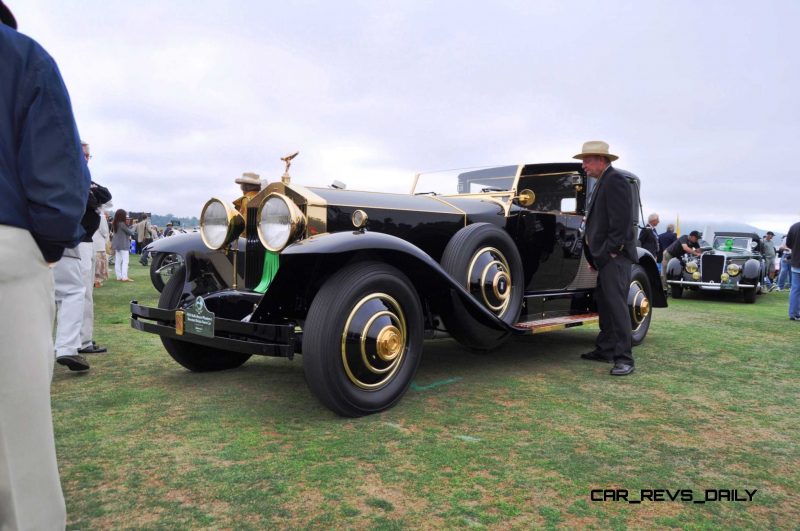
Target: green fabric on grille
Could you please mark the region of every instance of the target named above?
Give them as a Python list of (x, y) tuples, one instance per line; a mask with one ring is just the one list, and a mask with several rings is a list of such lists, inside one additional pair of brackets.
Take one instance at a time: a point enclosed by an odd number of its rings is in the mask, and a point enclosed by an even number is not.
[(256, 292), (265, 293), (278, 271), (279, 265), (279, 257), (277, 253), (270, 251), (266, 251), (264, 262), (262, 278), (258, 286), (254, 289)]

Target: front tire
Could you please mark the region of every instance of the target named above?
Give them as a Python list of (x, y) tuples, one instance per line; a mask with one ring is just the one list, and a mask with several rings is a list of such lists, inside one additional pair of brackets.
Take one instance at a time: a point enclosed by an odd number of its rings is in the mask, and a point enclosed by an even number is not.
[[(161, 336), (161, 341), (170, 356), (182, 366), (194, 372), (207, 372), (225, 370), (239, 367), (249, 359), (252, 355), (223, 350), (186, 342)], [(168, 281), (160, 295), (158, 307), (164, 309), (177, 309), (179, 305), (183, 291), (186, 273), (186, 266), (180, 266)]]
[[(522, 262), (515, 243), (503, 229), (488, 223), (475, 223), (460, 230), (452, 237), (444, 251), (441, 263), (443, 269), (466, 288), (481, 304), (503, 321), (509, 324), (517, 323), (522, 305), (524, 286), (524, 276)], [(473, 349), (486, 350), (497, 348), (510, 336), (510, 332), (498, 330), (477, 322), (461, 304), (453, 304), (442, 309), (441, 318), (450, 335), (461, 344)]]
[(672, 298), (675, 299), (681, 299), (683, 296), (683, 287), (679, 285), (674, 285), (674, 284), (670, 286), (671, 294)]
[(756, 298), (756, 294), (760, 286), (750, 288), (743, 288), (741, 289), (743, 296), (744, 302), (749, 304), (755, 302)]
[(647, 275), (643, 267), (637, 264), (633, 264), (631, 272), (631, 280), (629, 288), (628, 299), (629, 314), (631, 318), (632, 334), (632, 345), (636, 346), (642, 343), (649, 329), (652, 317), (652, 314), (650, 302), (652, 293), (652, 289)]
[(390, 408), (403, 396), (416, 372), (421, 356), (424, 324), (420, 300), (414, 287), (404, 274), (394, 267), (378, 262), (358, 262), (350, 265), (339, 271), (326, 281), (313, 300), (306, 318), (303, 333), (303, 365), (308, 385), (313, 394), (326, 406), (340, 415), (355, 417), (377, 412)]

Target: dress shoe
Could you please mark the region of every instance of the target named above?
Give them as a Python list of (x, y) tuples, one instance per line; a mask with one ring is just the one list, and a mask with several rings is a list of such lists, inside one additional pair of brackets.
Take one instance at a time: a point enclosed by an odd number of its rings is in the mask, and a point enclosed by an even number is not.
[(616, 376), (628, 375), (634, 371), (634, 366), (622, 363), (616, 363), (614, 367), (611, 369), (610, 374)]
[(580, 355), (581, 358), (593, 361), (596, 361), (610, 363), (612, 362), (612, 358), (598, 350), (593, 350), (593, 351), (586, 353)]
[(789, 319), (793, 321), (800, 321), (800, 316), (790, 316)]
[(56, 358), (57, 363), (67, 366), (71, 371), (77, 371), (77, 372), (89, 370), (90, 366), (84, 357), (78, 354), (61, 356)]
[(98, 354), (107, 352), (107, 348), (98, 346), (96, 343), (92, 342), (93, 343), (88, 346), (77, 350), (79, 354)]

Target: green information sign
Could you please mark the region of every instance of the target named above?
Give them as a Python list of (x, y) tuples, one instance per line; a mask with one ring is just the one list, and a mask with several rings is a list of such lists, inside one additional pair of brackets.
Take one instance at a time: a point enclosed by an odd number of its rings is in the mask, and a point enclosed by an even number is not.
[(214, 319), (215, 315), (207, 309), (204, 301), (202, 297), (198, 296), (193, 305), (185, 309), (184, 322), (184, 332), (214, 338)]

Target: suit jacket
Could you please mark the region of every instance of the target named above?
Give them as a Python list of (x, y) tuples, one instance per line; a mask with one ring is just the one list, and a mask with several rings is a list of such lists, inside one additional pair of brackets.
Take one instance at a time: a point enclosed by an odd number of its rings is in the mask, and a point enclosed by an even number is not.
[(610, 165), (596, 184), (588, 207), (584, 240), (587, 260), (598, 270), (611, 261), (610, 253), (622, 254), (633, 262), (637, 262), (636, 239), (636, 228), (634, 224), (633, 206), (634, 202), (632, 187), (626, 178)]

